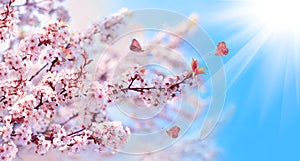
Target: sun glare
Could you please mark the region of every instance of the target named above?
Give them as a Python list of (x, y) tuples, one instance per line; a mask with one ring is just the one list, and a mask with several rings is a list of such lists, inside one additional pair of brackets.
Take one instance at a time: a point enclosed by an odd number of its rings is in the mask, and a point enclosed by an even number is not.
[(298, 0), (254, 0), (255, 2), (253, 8), (253, 13), (256, 13), (255, 17), (267, 25), (268, 28), (274, 30), (278, 30), (282, 31), (283, 30), (288, 31), (293, 30), (299, 32), (300, 30), (300, 1)]

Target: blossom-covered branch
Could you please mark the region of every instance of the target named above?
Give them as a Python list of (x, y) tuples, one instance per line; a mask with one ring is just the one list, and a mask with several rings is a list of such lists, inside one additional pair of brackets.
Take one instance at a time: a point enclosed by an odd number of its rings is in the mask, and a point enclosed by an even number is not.
[[(6, 41), (10, 42), (9, 47), (1, 51), (0, 72), (0, 160), (13, 160), (21, 149), (29, 149), (33, 148), (36, 153), (43, 155), (50, 151), (55, 150), (65, 153), (70, 152), (77, 152), (89, 149), (95, 149), (99, 151), (115, 151), (123, 147), (130, 138), (131, 130), (121, 122), (109, 117), (107, 108), (118, 101), (128, 98), (138, 98), (147, 106), (164, 106), (169, 102), (173, 101), (183, 93), (185, 85), (192, 87), (200, 83), (199, 79), (205, 72), (205, 68), (200, 68), (197, 60), (192, 58), (190, 68), (186, 71), (169, 77), (149, 72), (148, 68), (141, 66), (136, 66), (124, 73), (113, 81), (109, 81), (102, 75), (101, 79), (91, 80), (88, 69), (94, 61), (93, 56), (85, 45), (91, 45), (98, 36), (100, 42), (107, 45), (118, 36), (117, 28), (125, 24), (124, 18), (129, 14), (125, 8), (113, 15), (95, 23), (90, 27), (80, 32), (73, 31), (67, 24), (69, 20), (67, 12), (61, 5), (62, 0), (27, 0), (22, 4), (15, 4), (15, 0), (1, 0), (0, 19), (0, 38), (2, 42)], [(58, 20), (43, 27), (39, 26), (40, 16), (50, 16)], [(168, 45), (175, 49), (180, 41), (176, 40)], [(40, 30), (30, 30), (33, 24)], [(187, 30), (179, 31), (183, 35)], [(109, 73), (105, 69), (102, 73)], [(182, 112), (186, 117), (190, 115)], [(101, 64), (105, 67), (109, 65)], [(177, 129), (176, 138), (179, 131)], [(111, 59), (108, 63), (115, 60)], [(143, 52), (145, 50), (137, 50)]]
[[(72, 35), (69, 27), (60, 21), (48, 25), (42, 28), (42, 32), (30, 34), (23, 38), (21, 37), (17, 47), (6, 50), (3, 54), (3, 60), (0, 64), (0, 95), (1, 99), (0, 104), (1, 109), (0, 112), (0, 156), (1, 160), (12, 160), (18, 151), (18, 147), (22, 147), (26, 148), (35, 147), (36, 153), (43, 154), (52, 149), (58, 149), (61, 151), (71, 151), (78, 152), (91, 146), (99, 150), (109, 147), (113, 149), (120, 148), (127, 140), (130, 133), (129, 129), (122, 126), (121, 122), (115, 121), (109, 121), (105, 119), (101, 121), (91, 118), (89, 123), (80, 122), (75, 124), (75, 121), (91, 114), (77, 115), (85, 108), (79, 109), (68, 107), (74, 105), (79, 98), (82, 99), (86, 96), (90, 86), (85, 86), (84, 82), (86, 78), (86, 68), (92, 61), (89, 55), (82, 45), (81, 41), (89, 38), (92, 35), (76, 34)], [(13, 7), (35, 7), (41, 3), (27, 1), (22, 5), (11, 6), (14, 1), (10, 1), (2, 15), (1, 23), (7, 28), (10, 21), (9, 17), (13, 17)], [(64, 108), (72, 109), (76, 114), (71, 117), (60, 116)], [(105, 23), (114, 22), (116, 18), (105, 19)], [(121, 24), (112, 23), (110, 27), (116, 26)], [(101, 105), (95, 108), (106, 110)], [(106, 31), (98, 31), (93, 34), (101, 33)], [(5, 35), (3, 26), (1, 33)], [(61, 123), (59, 123), (61, 119), (65, 120)], [(70, 122), (73, 126), (69, 126)], [(11, 37), (4, 37), (7, 39)]]

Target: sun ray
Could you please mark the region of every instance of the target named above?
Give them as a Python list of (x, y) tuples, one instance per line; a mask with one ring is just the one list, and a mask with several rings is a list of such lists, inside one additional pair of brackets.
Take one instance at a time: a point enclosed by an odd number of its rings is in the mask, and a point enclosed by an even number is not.
[[(259, 81), (259, 85), (255, 84), (255, 86), (259, 86), (259, 89), (255, 88), (255, 92), (260, 93), (261, 108), (260, 109), (260, 123), (263, 123), (270, 113), (272, 110), (274, 113), (274, 108), (282, 108), (280, 107), (276, 107), (276, 106), (281, 104), (282, 102), (281, 97), (282, 99), (282, 91), (283, 93), (282, 87), (284, 84), (284, 80), (285, 82), (283, 75), (285, 75), (288, 57), (280, 55), (280, 54), (273, 53), (272, 58), (272, 60), (270, 60), (270, 55), (268, 55), (270, 52), (264, 50), (263, 52), (265, 53), (264, 57), (262, 57), (263, 65), (261, 68), (260, 73), (258, 73), (257, 78), (261, 78), (257, 81)], [(282, 49), (277, 49), (280, 50), (284, 50)], [(260, 89), (260, 91), (256, 90)]]
[[(278, 119), (288, 116), (289, 112), (295, 113), (295, 110), (299, 111), (300, 97), (300, 50), (299, 46), (300, 42), (300, 28), (295, 28), (298, 24), (295, 19), (290, 19), (296, 15), (288, 15), (292, 12), (282, 13), (283, 10), (277, 10), (278, 13), (267, 13), (272, 6), (272, 2), (267, 6), (261, 8), (265, 13), (252, 10), (255, 5), (260, 5), (261, 1), (255, 0), (248, 0), (247, 2), (235, 1), (225, 5), (227, 9), (216, 12), (209, 13), (216, 24), (226, 24), (222, 29), (231, 31), (226, 41), (230, 50), (230, 44), (240, 44), (246, 43), (240, 50), (235, 53), (231, 53), (223, 60), (228, 60), (224, 65), (227, 81), (227, 90), (229, 90), (246, 68), (254, 57), (259, 53), (260, 62), (255, 62), (260, 68), (255, 75), (255, 78), (251, 78), (248, 82), (251, 87), (249, 93), (249, 97), (256, 97), (260, 103), (260, 123), (267, 121), (264, 119), (269, 118), (270, 112), (274, 113)], [(285, 5), (283, 9), (294, 8), (294, 6), (283, 4)], [(280, 121), (279, 123), (283, 125), (287, 122)], [(271, 20), (264, 20), (260, 17), (267, 18)], [(279, 18), (277, 23), (275, 18)], [(276, 24), (278, 23), (288, 23), (286, 24)], [(288, 3), (293, 0), (287, 0)], [(264, 14), (268, 14), (266, 17)], [(289, 106), (290, 108), (284, 107)]]
[(246, 17), (245, 16), (249, 15), (249, 9), (247, 9), (251, 3), (242, 1), (225, 1), (221, 3), (216, 3), (209, 7), (216, 11), (217, 12), (211, 12), (211, 10), (205, 10), (207, 11), (203, 13), (204, 16), (208, 18), (210, 18), (206, 20), (211, 24), (215, 24), (217, 22), (228, 22), (230, 21), (234, 23), (240, 23), (234, 20), (239, 19)]
[[(299, 73), (294, 73), (299, 70), (299, 64), (297, 64), (299, 60), (300, 59), (294, 59), (300, 56), (297, 54), (288, 54), (286, 60), (286, 67), (284, 73), (283, 80), (284, 78), (284, 83), (282, 87), (281, 86), (282, 90), (281, 101), (282, 99), (280, 118), (280, 131), (281, 133), (285, 131), (287, 127), (288, 127), (298, 121), (300, 116), (298, 104), (299, 104)], [(299, 51), (299, 47), (297, 47), (292, 44), (295, 47), (293, 47), (290, 51), (295, 52)], [(296, 40), (293, 42), (297, 42)]]
[(237, 79), (240, 74), (241, 74), (252, 59), (256, 54), (257, 52), (266, 41), (270, 35), (271, 33), (270, 31), (266, 31), (262, 30), (256, 35), (241, 49), (240, 49), (238, 53), (231, 53), (235, 55), (224, 65), (225, 69), (226, 72), (227, 70), (227, 90), (230, 88)]
[[(269, 31), (261, 31), (253, 37), (245, 46), (236, 53), (230, 53), (235, 55), (225, 64), (224, 63), (225, 73), (227, 70), (226, 78), (227, 76), (227, 90), (228, 90), (247, 66), (252, 59), (260, 48), (266, 41), (270, 35), (272, 33)], [(205, 87), (211, 80), (211, 78), (209, 78), (204, 85)], [(222, 70), (223, 69), (219, 69), (219, 70), (216, 74)], [(211, 56), (213, 55), (209, 54), (205, 56)], [(210, 76), (213, 77), (213, 76), (214, 75)]]
[(281, 90), (282, 96), (280, 110), (281, 111), (280, 114), (280, 126), (283, 126), (283, 121), (285, 113), (288, 109), (285, 108), (286, 100), (287, 100), (287, 96), (289, 96), (289, 93), (292, 93), (292, 91), (287, 90), (288, 86), (289, 76), (288, 72), (290, 71), (289, 66), (289, 55), (287, 55), (287, 56), (284, 67), (284, 72), (283, 76), (284, 75), (282, 83), (282, 88)]
[[(294, 51), (292, 52), (297, 53), (292, 56), (294, 56), (293, 59), (294, 59), (293, 62), (294, 68), (295, 80), (296, 94), (296, 98), (300, 98), (300, 82), (299, 84), (300, 78), (300, 71), (299, 66), (300, 68), (299, 62), (300, 64), (300, 50), (298, 44), (300, 43), (299, 39), (300, 39), (299, 37), (294, 37)], [(296, 105), (298, 112), (300, 109), (300, 99), (297, 99), (296, 101)]]

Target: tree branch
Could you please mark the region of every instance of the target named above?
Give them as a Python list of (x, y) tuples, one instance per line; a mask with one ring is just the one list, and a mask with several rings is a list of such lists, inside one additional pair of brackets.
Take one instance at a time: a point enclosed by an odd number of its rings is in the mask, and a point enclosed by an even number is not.
[(48, 64), (47, 62), (43, 67), (32, 76), (31, 77), (29, 80), (30, 81), (40, 73)]

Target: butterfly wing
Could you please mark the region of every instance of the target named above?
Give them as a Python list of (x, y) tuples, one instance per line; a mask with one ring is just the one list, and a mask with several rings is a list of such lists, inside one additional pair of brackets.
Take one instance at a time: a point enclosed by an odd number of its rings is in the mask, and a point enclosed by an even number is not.
[(169, 137), (173, 138), (177, 138), (179, 134), (180, 130), (180, 127), (176, 126), (173, 127), (166, 131), (166, 133), (167, 133)]
[(217, 48), (217, 50), (215, 55), (220, 56), (226, 56), (227, 55), (229, 51), (227, 47), (226, 48), (226, 43), (224, 42), (219, 42)]
[(142, 52), (145, 50), (142, 50), (140, 43), (135, 39), (133, 39), (130, 46), (130, 50), (136, 52)]

